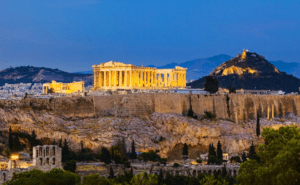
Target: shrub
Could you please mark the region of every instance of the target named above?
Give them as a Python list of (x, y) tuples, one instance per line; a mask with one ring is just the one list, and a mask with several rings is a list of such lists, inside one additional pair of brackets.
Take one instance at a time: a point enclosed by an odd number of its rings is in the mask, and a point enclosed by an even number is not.
[(178, 163), (174, 163), (173, 166), (173, 167), (177, 167), (176, 168), (180, 166)]
[(205, 111), (205, 114), (206, 118), (211, 119), (215, 118), (216, 116), (216, 115), (209, 111)]
[(124, 162), (124, 167), (126, 168), (130, 168), (131, 167), (131, 163), (127, 161)]
[(200, 164), (201, 162), (202, 164), (202, 160), (198, 159), (195, 161)]
[(75, 173), (76, 169), (76, 161), (74, 160), (70, 160), (72, 161), (67, 162), (65, 166), (64, 165), (64, 170), (69, 171)]

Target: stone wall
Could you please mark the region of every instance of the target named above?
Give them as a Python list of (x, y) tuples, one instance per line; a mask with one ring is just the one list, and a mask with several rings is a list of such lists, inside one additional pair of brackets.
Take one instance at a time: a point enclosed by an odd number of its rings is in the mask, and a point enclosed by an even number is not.
[(238, 123), (243, 122), (247, 122), (252, 119), (256, 119), (256, 112), (260, 111), (262, 117), (272, 117), (272, 109), (274, 117), (282, 117), (289, 113), (293, 113), (299, 116), (300, 114), (300, 95), (290, 95), (281, 96), (271, 95), (237, 95), (233, 94), (228, 96), (224, 95), (196, 95), (168, 93), (158, 93), (156, 94), (147, 93), (143, 94), (136, 94), (118, 95), (104, 96), (82, 97), (66, 97), (46, 99), (30, 98), (20, 101), (16, 101), (0, 100), (0, 107), (13, 107), (28, 108), (53, 111), (68, 118), (73, 117), (79, 117), (112, 116), (123, 117), (148, 116), (155, 112), (162, 113), (172, 113), (186, 116), (191, 109), (197, 117), (201, 118), (205, 116), (205, 111), (210, 112), (215, 114), (218, 119), (228, 119)]

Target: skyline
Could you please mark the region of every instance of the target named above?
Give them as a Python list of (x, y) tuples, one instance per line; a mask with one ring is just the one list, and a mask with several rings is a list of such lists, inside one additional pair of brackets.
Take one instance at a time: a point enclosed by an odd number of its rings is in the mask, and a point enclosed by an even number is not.
[(15, 1), (4, 2), (0, 9), (1, 18), (0, 23), (0, 69), (18, 66), (32, 66), (56, 68), (69, 72), (84, 71), (90, 71), (93, 64), (98, 64), (112, 60), (137, 65), (153, 65), (160, 66), (170, 63), (180, 63), (199, 58), (206, 58), (221, 54), (226, 54), (234, 57), (244, 49), (249, 50), (265, 56), (267, 60), (274, 61), (281, 60), (285, 62), (296, 62), (300, 63), (298, 55), (299, 51), (298, 44), (300, 40), (300, 18), (298, 14), (300, 3), (296, 1), (291, 1), (282, 3), (278, 0), (274, 1), (253, 2), (249, 4), (245, 2), (225, 1), (204, 2), (192, 1), (183, 3), (179, 1), (165, 2), (154, 1), (148, 2), (132, 1), (128, 3), (120, 1), (66, 1), (21, 2)]

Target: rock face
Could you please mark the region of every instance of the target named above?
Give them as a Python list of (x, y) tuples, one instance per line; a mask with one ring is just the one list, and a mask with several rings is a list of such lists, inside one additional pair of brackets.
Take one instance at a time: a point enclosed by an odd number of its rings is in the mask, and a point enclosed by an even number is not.
[[(286, 92), (297, 92), (299, 91), (298, 87), (300, 86), (300, 80), (292, 75), (288, 75), (284, 72), (280, 72), (274, 65), (269, 62), (262, 56), (256, 53), (252, 53), (244, 50), (242, 54), (237, 55), (236, 57), (229, 60), (223, 63), (217, 67), (211, 72), (210, 76), (214, 76), (218, 79), (218, 83), (220, 87), (229, 89), (229, 85), (230, 87), (238, 89), (242, 89), (275, 90), (282, 90)], [(194, 88), (203, 88), (206, 81), (206, 76), (195, 81), (188, 85)]]
[[(0, 125), (3, 130), (7, 130), (12, 125), (12, 129), (30, 133), (34, 130), (39, 138), (49, 138), (53, 140), (66, 139), (70, 143), (70, 147), (75, 150), (80, 150), (80, 142), (83, 142), (85, 146), (95, 150), (102, 146), (110, 147), (120, 138), (125, 137), (128, 151), (130, 151), (131, 140), (135, 141), (137, 151), (154, 150), (160, 150), (159, 154), (163, 157), (167, 157), (170, 159), (181, 159), (181, 148), (186, 142), (190, 149), (190, 157), (194, 158), (203, 153), (207, 153), (209, 143), (216, 145), (219, 139), (225, 152), (236, 153), (243, 150), (248, 150), (252, 140), (257, 141), (255, 134), (255, 126), (256, 124), (254, 120), (244, 124), (236, 124), (230, 121), (222, 120), (213, 121), (207, 120), (198, 120), (177, 114), (159, 113), (153, 113), (148, 116), (147, 115), (138, 117), (133, 116), (129, 117), (104, 116), (94, 117), (78, 117), (74, 116), (68, 118), (55, 111), (34, 109), (30, 108), (8, 107), (0, 108)], [(262, 127), (269, 126), (279, 127), (281, 125), (292, 124), (289, 122), (271, 121), (261, 120)], [(294, 122), (299, 125), (299, 117), (293, 116)]]

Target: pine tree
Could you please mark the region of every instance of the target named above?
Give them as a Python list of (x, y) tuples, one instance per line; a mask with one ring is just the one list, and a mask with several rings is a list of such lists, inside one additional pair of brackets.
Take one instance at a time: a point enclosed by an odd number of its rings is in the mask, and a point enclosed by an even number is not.
[(112, 147), (111, 150), (111, 159), (114, 160), (115, 160), (115, 156), (114, 147)]
[(30, 138), (31, 150), (32, 148), (33, 147), (38, 145), (37, 138), (36, 140), (37, 136), (34, 129), (33, 131), (32, 129), (31, 140)]
[(9, 132), (9, 148), (12, 152), (13, 147), (13, 143), (12, 132), (11, 127), (10, 125)]
[(59, 142), (59, 147), (62, 148), (62, 139), (60, 139)]
[(130, 155), (131, 159), (137, 159), (137, 155), (135, 149), (135, 144), (133, 139), (131, 149), (131, 157)]
[(242, 154), (242, 162), (248, 161), (247, 160), (246, 155), (244, 151)]
[(248, 158), (251, 159), (256, 159), (257, 157), (256, 156), (255, 147), (253, 143), (253, 142), (252, 140), (252, 145), (250, 147)]
[(114, 174), (114, 172), (111, 166), (110, 165), (110, 170), (108, 178), (111, 179), (115, 177)]
[(112, 163), (111, 162), (111, 157), (110, 153), (108, 149), (104, 147), (101, 148), (100, 160), (106, 164)]
[(259, 111), (257, 111), (257, 119), (256, 132), (257, 137), (259, 137), (260, 133), (260, 118)]
[(67, 162), (69, 158), (69, 150), (67, 141), (65, 138), (64, 143), (64, 145), (62, 149), (62, 160), (63, 162)]
[(223, 160), (223, 156), (222, 147), (220, 143), (220, 141), (218, 141), (217, 148), (217, 162), (218, 164), (222, 164)]
[(224, 166), (222, 168), (221, 176), (224, 177), (228, 176), (227, 175), (226, 165), (224, 163)]
[(186, 143), (184, 143), (183, 150), (183, 151), (182, 155), (187, 156), (188, 156), (188, 147)]
[(216, 93), (218, 90), (218, 82), (217, 78), (216, 78), (212, 76), (208, 76), (207, 75), (206, 80), (204, 87), (204, 90), (210, 92), (212, 95), (212, 93)]
[(216, 154), (215, 149), (212, 143), (211, 145), (210, 143), (209, 147), (208, 162), (208, 164), (215, 164), (216, 162)]
[(163, 180), (164, 178), (162, 169), (161, 167), (159, 172), (158, 179), (158, 184), (160, 184), (158, 185), (163, 184)]

